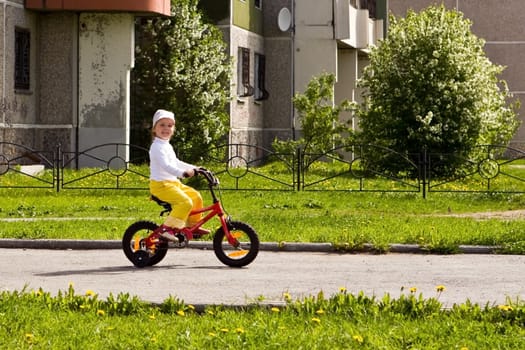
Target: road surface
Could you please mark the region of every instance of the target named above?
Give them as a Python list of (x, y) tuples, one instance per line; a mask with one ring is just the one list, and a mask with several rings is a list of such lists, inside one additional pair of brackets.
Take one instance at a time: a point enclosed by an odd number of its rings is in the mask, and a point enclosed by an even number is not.
[(110, 294), (128, 293), (148, 302), (160, 303), (170, 296), (183, 300), (186, 304), (201, 305), (211, 304), (242, 305), (261, 301), (270, 304), (283, 303), (283, 293), (289, 293), (294, 300), (322, 292), (327, 296), (337, 293), (344, 287), (349, 294), (363, 291), (366, 295), (380, 297), (387, 293), (394, 297), (410, 293), (409, 289), (414, 288), (426, 298), (437, 297), (436, 287), (440, 285), (445, 287), (439, 298), (445, 308), (468, 300), (477, 303), (504, 304), (507, 297), (525, 299), (525, 256), (469, 254), (453, 255), (393, 254), (381, 255), (323, 253), (315, 252), (274, 252), (262, 251), (251, 265), (241, 269), (226, 267), (219, 262), (212, 251), (196, 249), (170, 250), (164, 260), (156, 266), (140, 269), (133, 266), (118, 249), (99, 250), (0, 249), (0, 290), (42, 289), (53, 294), (59, 291), (66, 291), (71, 282), (77, 295), (92, 289), (103, 300)]

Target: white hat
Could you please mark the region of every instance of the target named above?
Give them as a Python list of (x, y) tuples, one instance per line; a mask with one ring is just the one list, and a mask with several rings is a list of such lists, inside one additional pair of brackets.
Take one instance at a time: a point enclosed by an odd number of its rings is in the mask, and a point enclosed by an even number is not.
[(153, 117), (153, 126), (161, 119), (166, 118), (175, 121), (174, 113), (172, 112), (161, 109), (160, 109), (156, 111)]

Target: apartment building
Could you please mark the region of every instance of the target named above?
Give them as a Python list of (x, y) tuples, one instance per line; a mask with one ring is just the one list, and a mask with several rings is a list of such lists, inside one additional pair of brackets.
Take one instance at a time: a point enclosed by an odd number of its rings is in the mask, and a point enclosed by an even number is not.
[(229, 107), (231, 122), (230, 142), (251, 144), (269, 147), (275, 138), (288, 139), (297, 137), (301, 134), (300, 125), (292, 104), (292, 97), (297, 93), (301, 93), (313, 77), (325, 73), (333, 73), (337, 78), (335, 93), (335, 103), (344, 99), (355, 100), (359, 98), (355, 83), (367, 60), (367, 54), (370, 46), (375, 44), (384, 34), (387, 9), (385, 0), (202, 0), (201, 5), (209, 17), (215, 20), (218, 27), (222, 30), (235, 66), (231, 93), (234, 98)]
[[(65, 151), (83, 150), (98, 144), (109, 142), (129, 143), (129, 76), (134, 62), (134, 19), (136, 15), (170, 15), (170, 0), (94, 0), (86, 1), (64, 0), (0, 0), (0, 141), (21, 144), (36, 150), (52, 150), (60, 143)], [(5, 144), (0, 153), (8, 154), (9, 150)], [(91, 165), (87, 161), (83, 166)]]

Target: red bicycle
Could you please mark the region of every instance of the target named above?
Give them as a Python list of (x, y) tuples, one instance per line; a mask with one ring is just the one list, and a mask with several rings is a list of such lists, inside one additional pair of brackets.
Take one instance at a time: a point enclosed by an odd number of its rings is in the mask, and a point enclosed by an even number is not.
[[(256, 231), (247, 223), (232, 220), (226, 214), (214, 190), (219, 184), (217, 177), (209, 170), (201, 168), (196, 170), (197, 174), (204, 176), (207, 181), (213, 203), (201, 209), (193, 211), (189, 215), (203, 214), (202, 219), (192, 226), (183, 228), (178, 235), (179, 243), (171, 243), (161, 237), (155, 231), (159, 225), (151, 221), (137, 221), (127, 228), (122, 239), (122, 246), (125, 255), (134, 265), (141, 268), (158, 264), (166, 255), (170, 245), (179, 248), (184, 248), (191, 240), (200, 238), (210, 232), (200, 227), (215, 217), (219, 218), (220, 224), (213, 237), (213, 248), (216, 256), (224, 264), (233, 267), (242, 267), (251, 263), (257, 257), (260, 242)], [(160, 216), (169, 213), (172, 209), (170, 204), (151, 195), (151, 199), (164, 208)]]

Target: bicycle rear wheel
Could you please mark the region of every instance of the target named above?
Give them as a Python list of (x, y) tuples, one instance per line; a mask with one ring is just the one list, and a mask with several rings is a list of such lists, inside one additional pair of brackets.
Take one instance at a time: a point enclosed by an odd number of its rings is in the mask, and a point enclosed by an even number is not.
[(141, 268), (143, 267), (156, 265), (158, 263), (167, 255), (168, 243), (165, 241), (160, 241), (153, 246), (149, 247), (146, 246), (146, 238), (159, 226), (155, 223), (150, 221), (138, 221), (129, 226), (125, 232), (122, 239), (122, 247), (125, 255), (134, 265)]
[(213, 241), (213, 246), (215, 254), (220, 261), (226, 265), (233, 267), (242, 267), (251, 263), (256, 257), (259, 251), (259, 239), (257, 234), (251, 226), (245, 223), (237, 221), (228, 222), (228, 228), (231, 234), (237, 242), (233, 245), (229, 243), (224, 231), (222, 227), (219, 228), (215, 234)]

